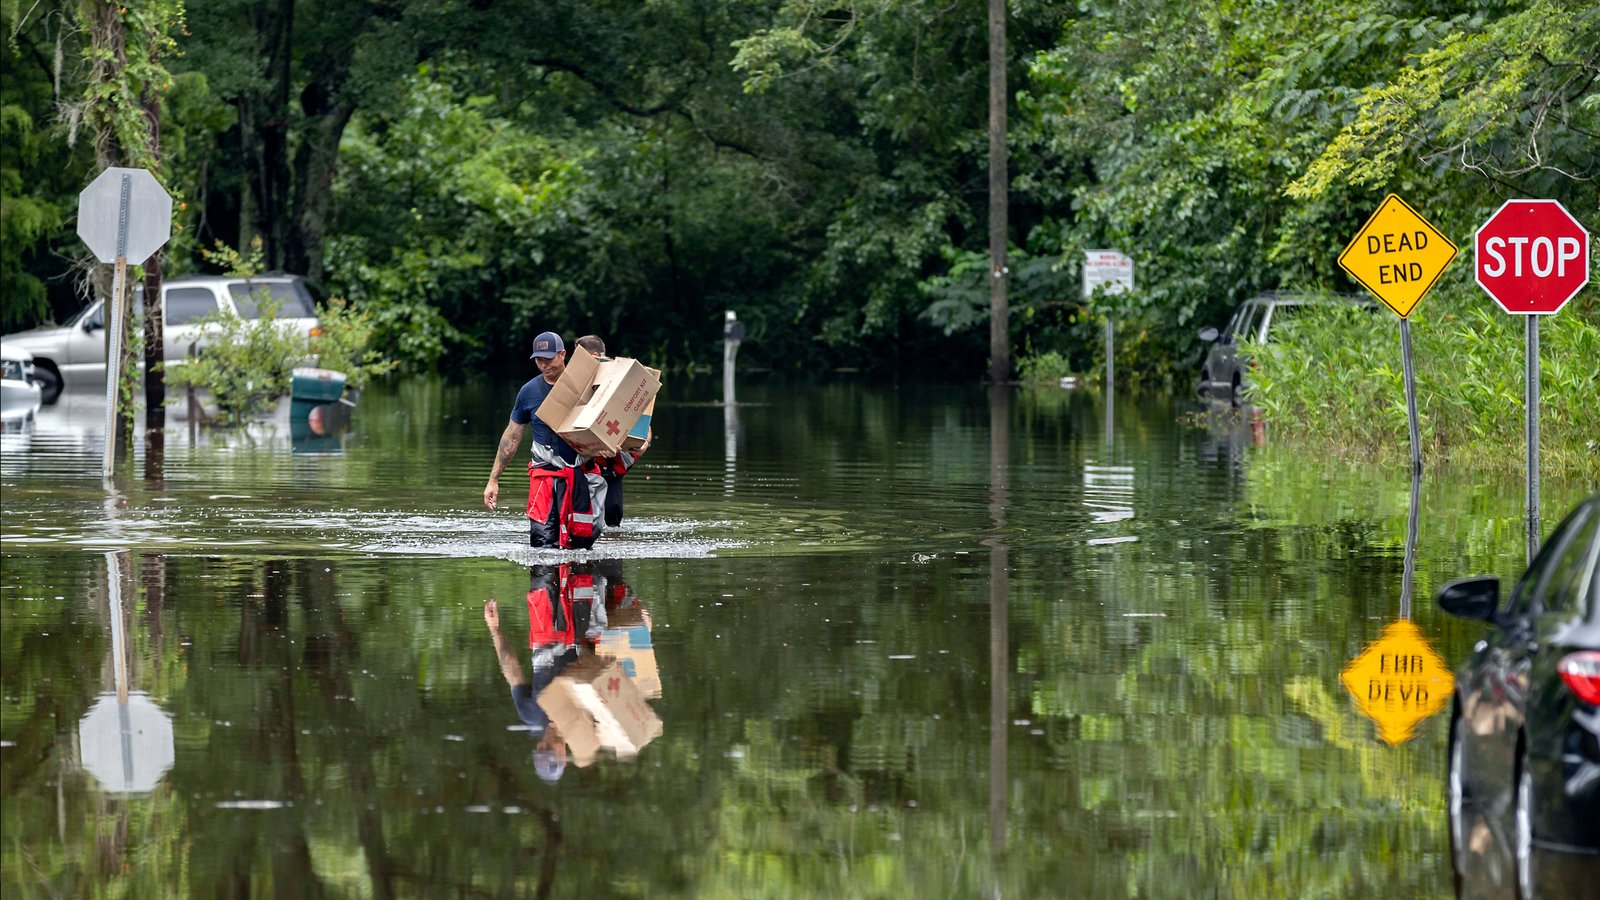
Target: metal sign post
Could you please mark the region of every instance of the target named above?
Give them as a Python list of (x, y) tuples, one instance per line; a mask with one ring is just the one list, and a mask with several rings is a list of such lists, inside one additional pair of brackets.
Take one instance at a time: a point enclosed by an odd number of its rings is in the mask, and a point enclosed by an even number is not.
[(1540, 381), (1539, 318), (1531, 315), (1525, 318), (1525, 390), (1526, 476), (1527, 560), (1531, 563), (1538, 550), (1542, 533), (1540, 518)]
[(1408, 432), (1411, 451), (1411, 462), (1413, 475), (1420, 473), (1422, 466), (1420, 447), (1420, 432), (1411, 337), (1408, 318), (1402, 318), (1399, 322), (1401, 342), (1404, 385), (1408, 416)]
[(1341, 253), (1337, 261), (1347, 273), (1400, 317), (1400, 333), (1412, 471), (1419, 472), (1422, 466), (1414, 368), (1408, 317), (1458, 253), (1456, 246), (1397, 195), (1389, 194)]
[(107, 325), (106, 346), (106, 398), (104, 424), (103, 478), (109, 480), (112, 476), (115, 447), (115, 422), (120, 393), (118, 389), (123, 345), (123, 317), (125, 292), (128, 206), (131, 194), (131, 177), (125, 174), (120, 177), (117, 233), (112, 291), (106, 303), (106, 313), (103, 317)]
[(1114, 384), (1114, 333), (1113, 324), (1108, 315), (1105, 325), (1105, 371), (1107, 422), (1106, 427), (1108, 444), (1111, 438), (1112, 416)]
[[(1106, 295), (1114, 295), (1132, 291), (1135, 285), (1133, 260), (1118, 250), (1086, 250), (1082, 275), (1082, 297), (1087, 300), (1100, 288)], [(1107, 403), (1106, 432), (1109, 443), (1113, 420), (1114, 364), (1114, 324), (1108, 311), (1105, 323), (1105, 394)]]
[(736, 395), (736, 359), (738, 351), (746, 335), (746, 326), (738, 320), (735, 310), (726, 310), (725, 315), (724, 337), (723, 402), (724, 411), (725, 463), (724, 496), (729, 498), (733, 495), (737, 464), (738, 443), (740, 428)]
[(1525, 405), (1527, 446), (1526, 503), (1526, 553), (1531, 564), (1542, 538), (1539, 504), (1539, 425), (1540, 413), (1539, 316), (1556, 313), (1590, 280), (1590, 241), (1588, 231), (1556, 200), (1516, 199), (1505, 202), (1474, 234), (1475, 280), (1507, 313), (1525, 316)]
[(1457, 247), (1398, 196), (1390, 193), (1340, 254), (1338, 261), (1346, 273), (1398, 315), (1410, 447), (1411, 485), (1398, 620), (1388, 625), (1378, 639), (1344, 667), (1340, 679), (1361, 710), (1376, 722), (1380, 739), (1392, 746), (1412, 739), (1420, 722), (1442, 709), (1453, 691), (1453, 675), (1411, 619), (1420, 506), (1421, 442), (1409, 315), (1457, 255)]
[(103, 317), (107, 326), (105, 437), (103, 453), (103, 478), (109, 482), (114, 467), (116, 410), (121, 363), (127, 260), (145, 261), (170, 238), (172, 198), (146, 169), (108, 167), (79, 194), (77, 233), (101, 262), (115, 264), (111, 296), (107, 297)]

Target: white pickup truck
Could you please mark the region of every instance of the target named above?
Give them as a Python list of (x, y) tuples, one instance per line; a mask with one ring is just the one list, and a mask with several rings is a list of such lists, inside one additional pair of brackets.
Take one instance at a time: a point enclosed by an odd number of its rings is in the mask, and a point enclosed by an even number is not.
[[(193, 346), (203, 347), (207, 341), (206, 328), (196, 320), (220, 311), (251, 319), (260, 317), (263, 299), (269, 298), (277, 306), (276, 318), (305, 335), (315, 335), (319, 326), (313, 294), (300, 276), (273, 274), (249, 277), (207, 276), (183, 276), (165, 280), (162, 286), (164, 325), (164, 358), (169, 361), (182, 360)], [(105, 345), (103, 303), (96, 300), (63, 325), (42, 327), (4, 337), (6, 343), (33, 354), (34, 380), (40, 385), (44, 404), (54, 403), (65, 386), (103, 386), (105, 377)], [(138, 292), (131, 305), (137, 309), (142, 301)]]

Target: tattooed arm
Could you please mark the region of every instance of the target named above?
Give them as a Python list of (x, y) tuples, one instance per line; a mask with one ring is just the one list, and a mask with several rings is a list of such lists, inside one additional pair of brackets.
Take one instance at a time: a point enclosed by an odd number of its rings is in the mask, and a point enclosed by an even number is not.
[(484, 503), (491, 510), (496, 509), (499, 489), (498, 478), (509, 463), (513, 460), (520, 445), (527, 426), (513, 422), (509, 422), (500, 439), (493, 467), (484, 491)]

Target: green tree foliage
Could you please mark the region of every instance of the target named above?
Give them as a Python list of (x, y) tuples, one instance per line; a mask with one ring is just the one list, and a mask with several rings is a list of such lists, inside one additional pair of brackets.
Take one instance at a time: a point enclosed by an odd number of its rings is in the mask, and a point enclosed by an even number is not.
[[(981, 360), (985, 280), (986, 34), (982, 3), (778, 0), (720, 5), (687, 0), (510, 5), (451, 0), (267, 2), (220, 0), (191, 8), (160, 109), (173, 188), (192, 203), (178, 266), (196, 265), (196, 243), (264, 241), (266, 266), (303, 272), (370, 313), (385, 351), (415, 368), (474, 369), (511, 359), (535, 330), (598, 331), (624, 352), (679, 366), (713, 361), (723, 309), (735, 309), (751, 329), (745, 357), (759, 366), (961, 367)], [(1107, 315), (1119, 325), (1119, 370), (1135, 377), (1185, 375), (1199, 353), (1193, 332), (1259, 289), (1349, 286), (1333, 261), (1380, 195), (1394, 189), (1458, 238), (1511, 191), (1560, 198), (1581, 217), (1593, 217), (1597, 16), (1590, 4), (1552, 0), (1446, 8), (1417, 0), (1365, 4), (1139, 0), (1109, 6), (1011, 3), (1014, 343), (1023, 354), (1049, 354), (1090, 369)], [(55, 32), (42, 15), (20, 20), (8, 53), (6, 134), (34, 136), (4, 157), (25, 187), (6, 227), (21, 236), (58, 230), (68, 192), (35, 175), (64, 158), (45, 87)], [(1139, 290), (1111, 301), (1078, 298), (1081, 251), (1115, 247), (1135, 257)], [(42, 258), (41, 239), (6, 242), (5, 273)], [(38, 303), (7, 298), (10, 324), (39, 317)], [(69, 97), (89, 72), (66, 66)]]
[(1542, 0), (1450, 35), (1438, 46), (1410, 59), (1386, 82), (1366, 87), (1356, 99), (1358, 113), (1288, 191), (1294, 197), (1315, 197), (1342, 182), (1382, 187), (1415, 160), (1425, 167), (1473, 172), (1494, 182), (1501, 192), (1573, 201), (1587, 219), (1593, 215), (1600, 164), (1595, 148), (1600, 136), (1600, 7)]
[(176, 389), (193, 388), (208, 390), (217, 405), (220, 424), (239, 424), (270, 409), (290, 389), (291, 369), (305, 358), (307, 349), (304, 339), (289, 326), (276, 321), (270, 298), (262, 297), (262, 315), (253, 319), (245, 319), (230, 313), (213, 313), (196, 321), (215, 335), (202, 352), (180, 365), (173, 365), (167, 372), (168, 383)]
[(0, 173), (0, 328), (9, 333), (76, 309), (71, 289), (65, 281), (58, 255), (76, 252), (78, 241), (69, 226), (82, 174), (92, 169), (92, 153), (87, 146), (68, 147), (56, 130), (54, 107), (62, 98), (60, 83), (68, 56), (75, 48), (65, 14), (22, 16), (18, 2), (0, 2), (0, 28), (6, 35), (0, 49)]
[[(1235, 303), (1260, 290), (1289, 286), (1343, 285), (1335, 264), (1337, 249), (1365, 216), (1365, 195), (1334, 187), (1315, 201), (1293, 202), (1282, 193), (1314, 161), (1352, 109), (1358, 89), (1386, 75), (1394, 65), (1475, 21), (1472, 17), (1437, 18), (1398, 4), (1369, 5), (1232, 2), (1195, 7), (1156, 1), (1097, 8), (1065, 29), (1059, 45), (1033, 60), (1031, 86), (1019, 102), (1028, 122), (1018, 188), (1037, 196), (1054, 212), (1041, 228), (1054, 231), (1065, 262), (1091, 246), (1117, 247), (1135, 258), (1138, 290), (1107, 310), (1125, 328), (1154, 335), (1152, 345), (1131, 364), (1158, 371), (1194, 359), (1197, 326), (1220, 321)], [(1419, 181), (1423, 205), (1449, 187)]]

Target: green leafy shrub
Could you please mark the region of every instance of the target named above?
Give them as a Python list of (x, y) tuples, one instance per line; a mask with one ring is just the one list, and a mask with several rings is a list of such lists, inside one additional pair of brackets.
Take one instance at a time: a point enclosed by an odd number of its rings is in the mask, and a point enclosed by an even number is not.
[[(1274, 328), (1272, 343), (1242, 345), (1255, 364), (1249, 388), (1250, 401), (1261, 408), (1276, 437), (1346, 452), (1405, 453), (1409, 442), (1397, 319), (1386, 311), (1317, 306)], [(1488, 298), (1467, 286), (1448, 292), (1437, 292), (1411, 317), (1421, 438), (1425, 457), (1521, 467), (1524, 429), (1524, 323), (1498, 310)], [(1600, 378), (1594, 361), (1600, 358), (1600, 314), (1593, 299), (1579, 297), (1557, 316), (1545, 317), (1541, 329), (1541, 451), (1543, 468), (1552, 473), (1600, 472)]]
[(208, 346), (196, 356), (168, 370), (166, 383), (178, 389), (194, 388), (208, 390), (219, 408), (219, 424), (239, 424), (270, 410), (278, 397), (287, 393), (291, 385), (291, 370), (306, 357), (308, 350), (305, 338), (288, 325), (276, 321), (274, 303), (264, 298), (261, 318), (244, 319), (229, 313), (214, 313), (197, 321), (211, 331)]
[(396, 362), (370, 347), (377, 324), (371, 311), (354, 309), (344, 298), (332, 298), (319, 313), (319, 331), (310, 338), (310, 349), (320, 367), (346, 373), (346, 388), (359, 390), (367, 385), (372, 377), (384, 374), (395, 368)]
[(1076, 373), (1068, 357), (1060, 353), (1052, 351), (1023, 356), (1016, 361), (1023, 382), (1058, 383), (1062, 377)]

